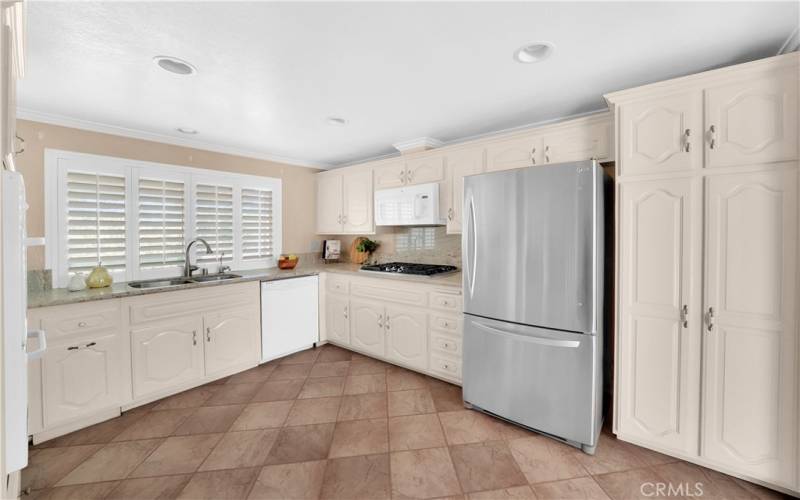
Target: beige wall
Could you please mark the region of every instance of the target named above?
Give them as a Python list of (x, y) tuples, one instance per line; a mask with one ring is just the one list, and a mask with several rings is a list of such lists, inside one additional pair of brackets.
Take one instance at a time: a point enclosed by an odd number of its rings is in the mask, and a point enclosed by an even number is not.
[[(44, 193), (44, 148), (57, 149), (224, 171), (281, 178), (283, 183), (283, 252), (304, 253), (310, 251), (313, 242), (319, 239), (315, 234), (315, 174), (317, 169), (293, 166), (275, 162), (255, 159), (88, 131), (23, 120), (17, 120), (17, 132), (25, 141), (25, 151), (16, 158), (18, 168), (24, 176), (29, 207), (27, 225), (28, 235), (32, 237), (44, 236), (44, 199), (56, 193)], [(28, 269), (41, 269), (45, 267), (43, 247), (33, 247), (28, 254)]]

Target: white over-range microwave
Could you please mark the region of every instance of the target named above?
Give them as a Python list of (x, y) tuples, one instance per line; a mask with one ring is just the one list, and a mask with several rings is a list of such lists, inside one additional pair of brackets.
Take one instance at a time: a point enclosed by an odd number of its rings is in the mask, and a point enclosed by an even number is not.
[(415, 226), (446, 225), (446, 220), (439, 213), (439, 183), (429, 183), (405, 187), (381, 190), (375, 191), (375, 222), (377, 226)]

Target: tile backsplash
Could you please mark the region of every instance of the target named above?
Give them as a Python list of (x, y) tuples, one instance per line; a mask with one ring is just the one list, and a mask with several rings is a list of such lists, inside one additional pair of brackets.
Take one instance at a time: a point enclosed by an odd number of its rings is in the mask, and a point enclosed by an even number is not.
[[(445, 226), (427, 226), (425, 227), (378, 227), (376, 235), (365, 235), (371, 239), (381, 243), (370, 261), (384, 262), (399, 261), (415, 263), (444, 264), (461, 267), (461, 235), (447, 235)], [(342, 239), (342, 250), (347, 253), (354, 238), (345, 236), (337, 237), (333, 235), (332, 239)]]

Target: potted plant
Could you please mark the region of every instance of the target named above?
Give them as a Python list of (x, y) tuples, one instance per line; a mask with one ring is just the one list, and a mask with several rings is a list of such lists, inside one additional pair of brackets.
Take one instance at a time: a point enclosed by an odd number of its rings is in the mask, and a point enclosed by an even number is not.
[(379, 247), (380, 243), (376, 241), (363, 237), (359, 237), (356, 241), (354, 246), (355, 252), (353, 256), (353, 262), (361, 264), (367, 261), (375, 250)]

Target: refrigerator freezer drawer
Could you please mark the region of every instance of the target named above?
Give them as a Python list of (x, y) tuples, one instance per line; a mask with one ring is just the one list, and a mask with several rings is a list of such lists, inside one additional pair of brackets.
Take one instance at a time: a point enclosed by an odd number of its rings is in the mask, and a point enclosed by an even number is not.
[(598, 347), (599, 336), (537, 328), (465, 315), (464, 336), (464, 400), (474, 406), (520, 424), (578, 444), (594, 447), (600, 430), (600, 406), (601, 390), (599, 369), (601, 362)]

